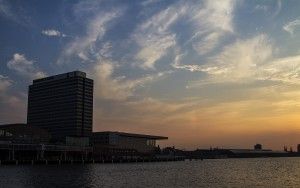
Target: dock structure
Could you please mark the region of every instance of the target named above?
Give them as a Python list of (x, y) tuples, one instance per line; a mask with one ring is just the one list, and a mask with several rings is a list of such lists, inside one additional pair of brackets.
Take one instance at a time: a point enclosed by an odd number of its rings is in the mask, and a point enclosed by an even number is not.
[[(98, 150), (96, 153), (93, 147), (89, 147), (67, 146), (61, 145), (55, 145), (33, 144), (22, 144), (4, 143), (0, 143), (0, 165), (5, 165), (9, 164), (13, 165), (30, 164), (32, 165), (37, 164), (42, 164), (46, 165), (53, 164), (79, 164), (112, 163), (125, 163), (148, 162), (177, 161), (181, 161), (185, 159), (182, 157), (158, 157), (154, 155), (144, 155), (140, 153), (136, 152), (131, 152), (132, 155), (128, 155), (128, 151), (126, 151), (127, 155), (126, 156), (120, 152), (126, 152), (124, 151), (118, 151), (106, 150)], [(102, 153), (99, 158), (99, 153), (103, 152)]]
[(7, 125), (0, 126), (0, 164), (21, 164), (25, 163), (36, 164), (64, 164), (81, 163), (85, 164), (90, 162), (97, 163), (114, 162), (112, 163), (129, 162), (146, 162), (179, 160), (179, 158), (170, 157), (168, 158), (157, 158), (156, 155), (160, 148), (156, 146), (156, 140), (162, 140), (167, 139), (167, 137), (118, 132), (93, 132), (91, 137), (77, 137), (67, 136), (65, 142), (51, 142), (51, 136), (47, 132), (38, 127), (31, 126), (26, 124), (9, 124)]
[(37, 160), (35, 161), (44, 160), (88, 160), (92, 154), (93, 148), (91, 147), (70, 146), (62, 145), (57, 145), (35, 144), (25, 144), (5, 143), (0, 143), (0, 160), (4, 161), (7, 160)]

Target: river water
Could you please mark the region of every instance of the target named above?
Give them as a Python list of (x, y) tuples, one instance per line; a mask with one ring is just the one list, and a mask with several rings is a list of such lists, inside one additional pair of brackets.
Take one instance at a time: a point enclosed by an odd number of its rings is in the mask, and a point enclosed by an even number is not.
[(0, 166), (0, 187), (34, 187), (38, 188), (57, 187), (142, 187), (206, 187), (300, 187), (300, 158), (257, 158), (255, 159), (221, 159), (197, 161), (164, 162), (148, 163), (99, 164), (73, 165), (48, 165)]

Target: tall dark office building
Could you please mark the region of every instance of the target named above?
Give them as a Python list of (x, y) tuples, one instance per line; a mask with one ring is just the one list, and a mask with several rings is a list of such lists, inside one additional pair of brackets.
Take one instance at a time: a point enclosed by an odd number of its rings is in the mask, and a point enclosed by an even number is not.
[(29, 86), (27, 123), (30, 125), (39, 127), (49, 131), (52, 136), (53, 140), (58, 140), (63, 141), (66, 136), (90, 136), (92, 131), (93, 99), (93, 80), (86, 77), (86, 73), (78, 71), (71, 72), (34, 80), (33, 79), (33, 84)]

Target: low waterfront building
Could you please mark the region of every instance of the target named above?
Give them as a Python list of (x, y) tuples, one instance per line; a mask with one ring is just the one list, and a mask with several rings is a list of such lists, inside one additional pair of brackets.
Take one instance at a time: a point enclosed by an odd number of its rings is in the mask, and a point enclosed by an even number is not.
[(26, 124), (6, 124), (4, 125), (0, 125), (0, 142), (3, 143), (8, 143), (6, 142), (13, 143), (19, 143), (19, 144), (23, 143), (27, 144), (38, 143), (48, 143), (51, 137), (51, 135), (45, 130), (38, 127), (30, 126)]
[(104, 132), (94, 132), (91, 139), (93, 144), (95, 148), (102, 149), (123, 150), (128, 150), (135, 151), (139, 153), (147, 154), (152, 153), (157, 149), (156, 142), (158, 140), (163, 140), (168, 139), (168, 137), (158, 136), (139, 134), (120, 132), (115, 132), (108, 131)]
[(230, 151), (229, 157), (242, 158), (247, 158), (264, 157), (277, 157), (286, 156), (287, 152), (283, 151), (275, 151), (268, 149), (255, 150), (249, 149), (232, 149), (228, 150)]

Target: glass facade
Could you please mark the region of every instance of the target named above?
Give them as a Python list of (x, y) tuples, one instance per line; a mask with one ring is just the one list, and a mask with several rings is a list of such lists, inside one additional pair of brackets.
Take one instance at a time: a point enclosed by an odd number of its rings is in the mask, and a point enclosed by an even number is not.
[(85, 72), (75, 71), (72, 72), (35, 80), (34, 80), (32, 85), (29, 86), (28, 107), (27, 123), (32, 126), (36, 126), (44, 129), (50, 132), (54, 140), (64, 140), (68, 136), (90, 136), (92, 129), (93, 107), (93, 80), (86, 78)]

